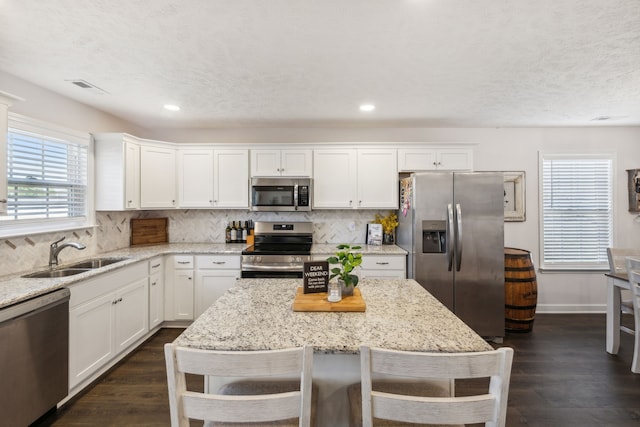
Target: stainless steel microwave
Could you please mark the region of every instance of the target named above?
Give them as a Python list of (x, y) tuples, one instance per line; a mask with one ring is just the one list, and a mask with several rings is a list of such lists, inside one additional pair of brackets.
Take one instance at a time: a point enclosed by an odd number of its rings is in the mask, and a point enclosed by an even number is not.
[(311, 194), (312, 190), (310, 178), (284, 178), (275, 177), (273, 178), (251, 178), (251, 211), (311, 211)]

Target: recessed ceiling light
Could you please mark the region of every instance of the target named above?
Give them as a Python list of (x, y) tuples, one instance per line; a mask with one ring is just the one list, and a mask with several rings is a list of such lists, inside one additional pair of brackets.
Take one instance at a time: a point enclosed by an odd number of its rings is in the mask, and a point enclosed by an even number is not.
[(375, 105), (371, 104), (363, 104), (358, 108), (363, 112), (369, 112), (375, 110)]
[(164, 109), (171, 111), (179, 111), (180, 109), (180, 107), (176, 105), (169, 104), (165, 104), (167, 105), (164, 105)]

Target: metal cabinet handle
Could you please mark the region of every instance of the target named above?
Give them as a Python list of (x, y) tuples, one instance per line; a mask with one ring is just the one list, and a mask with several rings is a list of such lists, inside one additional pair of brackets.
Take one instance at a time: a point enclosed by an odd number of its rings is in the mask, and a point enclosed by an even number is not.
[(218, 262), (213, 262), (213, 264), (220, 265), (226, 264), (226, 261), (216, 261)]
[(177, 261), (178, 264), (190, 264), (191, 261)]
[(390, 263), (388, 262), (376, 262), (377, 265), (387, 265)]
[(161, 264), (158, 264), (150, 266), (153, 268), (157, 268), (160, 267)]
[(150, 285), (152, 286), (156, 286), (157, 282), (154, 282)]
[(0, 203), (7, 203), (7, 199), (0, 199)]

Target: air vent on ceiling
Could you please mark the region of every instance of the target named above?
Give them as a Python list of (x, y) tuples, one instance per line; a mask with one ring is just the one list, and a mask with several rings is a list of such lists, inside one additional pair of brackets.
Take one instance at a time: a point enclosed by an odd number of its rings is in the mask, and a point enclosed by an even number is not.
[(103, 94), (107, 94), (107, 92), (100, 88), (82, 79), (75, 79), (71, 80), (65, 80), (85, 90), (89, 91), (93, 93), (102, 95)]

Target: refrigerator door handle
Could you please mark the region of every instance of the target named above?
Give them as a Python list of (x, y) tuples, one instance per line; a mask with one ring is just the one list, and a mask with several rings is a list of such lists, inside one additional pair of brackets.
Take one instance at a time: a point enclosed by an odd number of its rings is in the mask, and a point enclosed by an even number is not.
[(452, 204), (447, 204), (447, 214), (446, 233), (447, 237), (446, 246), (448, 265), (448, 271), (452, 271), (453, 265), (453, 259), (454, 251), (453, 253), (454, 239), (453, 227), (454, 219), (453, 208)]
[(461, 266), (461, 262), (463, 250), (462, 239), (462, 217), (461, 208), (460, 204), (456, 204), (456, 228), (457, 226), (456, 235), (456, 271), (460, 271)]

